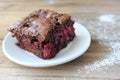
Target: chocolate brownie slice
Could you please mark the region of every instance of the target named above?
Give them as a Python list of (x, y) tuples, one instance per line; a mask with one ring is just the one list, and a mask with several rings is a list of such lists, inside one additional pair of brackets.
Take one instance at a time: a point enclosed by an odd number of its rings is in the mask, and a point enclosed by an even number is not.
[(35, 11), (31, 13), (27, 16), (23, 18), (22, 19), (11, 26), (10, 27), (8, 30), (11, 32), (12, 32), (13, 36), (17, 38), (18, 41), (17, 44), (19, 47), (33, 53), (38, 56), (44, 59), (47, 59), (55, 57), (58, 52), (62, 49), (66, 47), (68, 43), (74, 39), (75, 35), (73, 26), (74, 22), (69, 15), (55, 12), (56, 11), (46, 10), (41, 9), (37, 11)]

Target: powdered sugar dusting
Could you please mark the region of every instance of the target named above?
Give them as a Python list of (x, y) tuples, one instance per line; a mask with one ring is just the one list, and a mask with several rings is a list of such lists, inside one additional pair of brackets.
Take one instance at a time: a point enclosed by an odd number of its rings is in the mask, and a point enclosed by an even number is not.
[(103, 22), (110, 23), (114, 24), (116, 19), (116, 16), (114, 15), (109, 15), (111, 14), (107, 15), (102, 15), (99, 17), (99, 21)]
[(120, 23), (119, 25), (120, 18), (119, 16), (110, 14), (103, 14), (105, 15), (101, 15), (97, 17), (96, 17), (95, 21), (88, 21), (88, 23), (86, 27), (90, 30), (88, 31), (91, 31), (92, 39), (95, 39), (93, 38), (97, 39), (98, 43), (101, 45), (107, 46), (105, 47), (108, 49), (108, 53), (107, 51), (106, 56), (99, 58), (101, 59), (96, 60), (93, 62), (85, 64), (84, 67), (87, 72), (88, 73), (92, 71), (94, 71), (99, 70), (99, 71), (107, 67), (108, 67), (120, 64), (120, 40), (119, 42), (120, 38), (119, 39), (120, 35), (120, 31), (119, 33), (120, 27), (119, 29)]
[(106, 44), (106, 43), (102, 42), (103, 43), (99, 42), (102, 44), (105, 44), (109, 47), (109, 51), (112, 52), (110, 54), (102, 58), (101, 59), (86, 65), (85, 64), (85, 69), (86, 69), (88, 73), (95, 70), (99, 70), (105, 67), (113, 66), (117, 64), (120, 64), (120, 44), (119, 46), (120, 42), (110, 42)]

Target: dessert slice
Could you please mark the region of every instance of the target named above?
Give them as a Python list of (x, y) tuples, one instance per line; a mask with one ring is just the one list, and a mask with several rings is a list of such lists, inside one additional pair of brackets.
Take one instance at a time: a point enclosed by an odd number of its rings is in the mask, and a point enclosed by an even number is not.
[(40, 9), (42, 10), (35, 11), (29, 14), (29, 15), (17, 22), (8, 29), (18, 41), (16, 44), (21, 48), (33, 53), (34, 54), (44, 59), (47, 59), (55, 57), (58, 52), (62, 49), (66, 47), (68, 43), (74, 39), (75, 35), (73, 26), (74, 22), (69, 15), (65, 14), (58, 13), (54, 11), (46, 10)]

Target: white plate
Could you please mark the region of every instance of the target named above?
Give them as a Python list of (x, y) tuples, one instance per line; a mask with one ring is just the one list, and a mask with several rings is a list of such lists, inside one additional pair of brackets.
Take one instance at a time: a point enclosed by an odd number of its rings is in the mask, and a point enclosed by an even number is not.
[(75, 59), (83, 54), (88, 48), (90, 44), (91, 40), (90, 34), (89, 33), (86, 29), (85, 27), (84, 27), (80, 24), (76, 22), (75, 23), (74, 25), (76, 37), (74, 39), (68, 46), (59, 52), (56, 56), (57, 57), (51, 58), (53, 59), (44, 60), (40, 58), (39, 58), (31, 53), (24, 50), (15, 45), (16, 41), (17, 41), (15, 37), (14, 39), (11, 35), (11, 33), (8, 33), (3, 41), (3, 43), (2, 47), (5, 54), (10, 60), (18, 64), (25, 65), (23, 66), (38, 67), (44, 67), (53, 66), (65, 63)]

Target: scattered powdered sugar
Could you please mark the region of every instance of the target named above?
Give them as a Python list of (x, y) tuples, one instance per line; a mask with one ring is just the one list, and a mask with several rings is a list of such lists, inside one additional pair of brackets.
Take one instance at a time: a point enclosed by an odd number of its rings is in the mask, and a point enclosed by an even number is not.
[(120, 41), (119, 37), (120, 39), (120, 33), (119, 31), (120, 27), (119, 29), (120, 23), (119, 25), (120, 18), (119, 16), (108, 14), (109, 15), (106, 14), (102, 15), (98, 16), (100, 17), (96, 17), (95, 21), (88, 21), (88, 24), (87, 22), (86, 26), (89, 30), (91, 34), (93, 39), (94, 39), (94, 38), (98, 40), (98, 44), (106, 46), (106, 49), (108, 49), (108, 53), (107, 51), (105, 56), (100, 58), (101, 59), (96, 60), (93, 62), (85, 64), (84, 67), (87, 72), (88, 73), (92, 71), (100, 70), (105, 68), (108, 67), (120, 64)]
[(99, 21), (102, 22), (110, 23), (114, 24), (116, 19), (116, 16), (114, 15), (109, 15), (111, 14), (108, 15), (104, 14), (106, 15), (102, 15), (99, 17)]
[(120, 42), (110, 42), (106, 44), (107, 43), (101, 42), (100, 43), (100, 44), (104, 44), (108, 46), (110, 48), (108, 48), (110, 52), (110, 54), (102, 58), (101, 59), (86, 65), (85, 66), (86, 71), (87, 69), (87, 73), (88, 73), (95, 70), (99, 70), (105, 67), (113, 66), (117, 64), (120, 64), (120, 44), (119, 46)]

